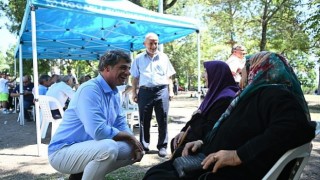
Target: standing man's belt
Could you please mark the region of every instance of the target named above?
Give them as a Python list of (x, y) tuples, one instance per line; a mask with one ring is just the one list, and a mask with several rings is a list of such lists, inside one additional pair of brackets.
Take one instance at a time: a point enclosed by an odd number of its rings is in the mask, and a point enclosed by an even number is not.
[(157, 90), (163, 89), (167, 87), (169, 85), (159, 85), (157, 86), (152, 87), (140, 86), (139, 88), (152, 91)]

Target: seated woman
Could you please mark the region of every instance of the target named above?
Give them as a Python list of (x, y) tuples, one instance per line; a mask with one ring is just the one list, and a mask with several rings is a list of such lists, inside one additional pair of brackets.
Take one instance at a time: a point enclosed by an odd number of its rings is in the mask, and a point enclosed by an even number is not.
[[(311, 121), (308, 108), (298, 80), (292, 69), (283, 56), (269, 52), (261, 52), (254, 55), (247, 61), (242, 73), (241, 87), (245, 87), (241, 93), (234, 99), (226, 111), (222, 115), (212, 129), (204, 139), (187, 143), (182, 153), (182, 157), (190, 154), (203, 153), (207, 156), (202, 162), (203, 168), (189, 175), (188, 179), (262, 179), (275, 163), (286, 151), (311, 141), (315, 135), (315, 124)], [(144, 179), (180, 179), (173, 165), (173, 159), (148, 169)]]
[[(207, 88), (208, 86), (208, 91), (204, 99), (199, 108), (193, 115), (179, 134), (178, 134), (172, 139), (171, 144), (171, 150), (172, 152), (177, 148), (178, 144), (181, 146), (177, 152), (179, 155), (181, 152), (185, 143), (201, 139), (210, 131), (215, 123), (226, 109), (229, 105), (239, 90), (239, 88), (234, 79), (232, 75), (231, 71), (229, 67), (225, 62), (221, 61), (208, 61), (203, 63), (205, 68), (204, 77)], [(182, 143), (182, 138), (184, 139)]]

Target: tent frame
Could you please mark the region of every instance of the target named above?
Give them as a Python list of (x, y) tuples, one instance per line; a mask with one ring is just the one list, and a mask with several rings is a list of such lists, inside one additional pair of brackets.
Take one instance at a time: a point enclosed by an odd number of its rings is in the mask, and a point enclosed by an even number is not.
[[(31, 8), (28, 8), (28, 3), (27, 2), (27, 7), (24, 15), (24, 19), (29, 13), (30, 11), (31, 16), (32, 50), (33, 67), (34, 71), (33, 75), (34, 77), (34, 88), (35, 110), (36, 121), (37, 143), (37, 148), (38, 156), (39, 156), (43, 155), (40, 153), (41, 144), (40, 119), (39, 100), (39, 96), (38, 85), (39, 87), (38, 78), (38, 64), (37, 59), (38, 61), (37, 40), (37, 36), (36, 31), (37, 33), (36, 24), (36, 12), (35, 12), (37, 8), (33, 5), (29, 6)], [(197, 34), (197, 38), (198, 64), (198, 101), (200, 105), (200, 93), (201, 87), (200, 82), (201, 84), (200, 77), (201, 79), (200, 70), (200, 57), (201, 59), (200, 52), (200, 31), (196, 29)], [(19, 62), (20, 84), (20, 92), (24, 91), (23, 90), (23, 87), (21, 83), (23, 72), (22, 64), (23, 54), (22, 43), (19, 38), (19, 48), (15, 51), (19, 51)], [(20, 125), (24, 125), (25, 121), (24, 119), (23, 108), (23, 103), (20, 103)], [(20, 32), (21, 37), (23, 33), (23, 29), (26, 24), (26, 21), (23, 21)], [(23, 93), (20, 93), (20, 102), (23, 102)]]

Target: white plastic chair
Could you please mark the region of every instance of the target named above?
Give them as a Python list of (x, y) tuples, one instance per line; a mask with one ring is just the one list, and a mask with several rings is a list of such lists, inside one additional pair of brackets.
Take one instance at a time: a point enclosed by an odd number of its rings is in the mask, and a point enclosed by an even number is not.
[(41, 118), (42, 120), (40, 129), (41, 131), (41, 137), (44, 139), (46, 135), (47, 130), (50, 122), (52, 123), (51, 137), (53, 136), (55, 132), (62, 120), (62, 118), (61, 119), (53, 119), (50, 107), (50, 103), (55, 103), (55, 104), (58, 108), (61, 115), (61, 117), (63, 117), (63, 113), (64, 113), (63, 109), (60, 103), (56, 98), (49, 96), (43, 95), (39, 95), (39, 103), (41, 115), (42, 116)]
[(132, 131), (135, 123), (134, 121), (137, 121), (136, 124), (139, 123), (139, 116), (138, 105), (136, 103), (132, 103), (130, 102), (130, 98), (129, 93), (128, 93), (124, 95), (123, 100), (123, 110), (126, 116), (127, 120), (128, 123)]
[(263, 180), (273, 180), (278, 179), (278, 177), (281, 173), (286, 165), (291, 161), (295, 159), (296, 159), (295, 165), (294, 166), (290, 174), (291, 179), (290, 177), (289, 179), (298, 180), (300, 177), (303, 170), (309, 159), (312, 148), (312, 144), (310, 143), (306, 143), (306, 144), (290, 150), (285, 153), (275, 164), (264, 177)]

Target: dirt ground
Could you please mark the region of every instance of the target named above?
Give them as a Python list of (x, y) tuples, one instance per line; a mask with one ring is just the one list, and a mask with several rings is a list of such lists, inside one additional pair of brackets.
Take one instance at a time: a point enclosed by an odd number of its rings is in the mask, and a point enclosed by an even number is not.
[[(50, 130), (47, 134), (47, 138), (43, 139), (39, 149), (40, 155), (38, 157), (38, 147), (36, 141), (36, 122), (26, 122), (24, 126), (19, 125), (17, 121), (18, 114), (4, 114), (0, 113), (0, 179), (9, 180), (49, 179), (58, 179), (60, 180), (67, 179), (68, 175), (59, 173), (48, 164), (47, 155), (47, 145), (50, 140)], [(196, 108), (198, 102), (197, 98), (190, 98), (190, 92), (184, 92), (180, 94), (171, 102), (169, 116), (170, 116), (169, 131), (169, 139), (170, 139), (177, 134)], [(145, 172), (150, 167), (160, 162), (167, 160), (167, 158), (158, 158), (156, 149), (157, 133), (157, 127), (151, 127), (151, 137), (156, 138), (151, 141), (151, 153), (146, 155), (141, 162), (135, 164), (127, 167), (123, 170), (117, 170), (120, 171), (131, 171), (130, 177), (121, 176), (115, 179), (141, 179), (141, 173)], [(301, 179), (306, 180), (320, 180), (320, 134), (313, 141), (313, 150), (309, 161), (303, 172)], [(312, 119), (320, 121), (320, 96), (315, 96), (307, 95), (306, 98), (309, 104)], [(137, 138), (138, 137), (137, 128), (133, 129)], [(137, 173), (136, 177), (133, 172)]]

